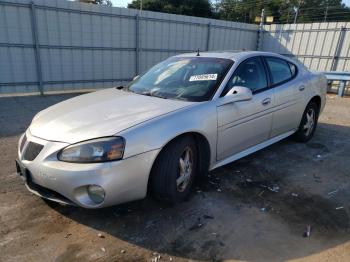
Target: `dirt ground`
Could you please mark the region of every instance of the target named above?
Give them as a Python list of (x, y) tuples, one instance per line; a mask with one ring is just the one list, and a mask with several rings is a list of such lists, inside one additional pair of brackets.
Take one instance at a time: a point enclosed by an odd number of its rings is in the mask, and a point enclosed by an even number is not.
[[(24, 97), (0, 98), (0, 261), (176, 261), (199, 260), (210, 261), (227, 260), (270, 261), (301, 260), (306, 261), (350, 261), (350, 189), (350, 99), (328, 96), (327, 106), (321, 117), (315, 136), (309, 143), (299, 144), (287, 139), (270, 147), (210, 173), (208, 179), (198, 184), (188, 202), (170, 207), (149, 198), (140, 201), (100, 210), (88, 210), (46, 202), (26, 190), (21, 179), (16, 175), (14, 161), (16, 157), (17, 141), (36, 112), (50, 105), (73, 96), (68, 94), (42, 97)], [(311, 225), (311, 234), (309, 238), (302, 237), (307, 225)]]

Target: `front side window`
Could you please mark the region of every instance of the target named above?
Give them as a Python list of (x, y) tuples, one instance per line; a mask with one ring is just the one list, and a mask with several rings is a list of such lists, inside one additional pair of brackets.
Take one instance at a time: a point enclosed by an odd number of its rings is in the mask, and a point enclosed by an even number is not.
[(170, 99), (177, 99), (191, 101), (205, 101), (210, 100), (234, 61), (228, 59), (201, 57), (172, 57), (154, 66), (148, 71), (135, 80), (131, 82), (127, 88), (129, 91), (140, 94), (153, 96)]
[(266, 88), (268, 83), (264, 67), (260, 58), (258, 57), (253, 57), (241, 63), (238, 67), (233, 74), (224, 91), (222, 95), (223, 96), (234, 86), (243, 86), (251, 89), (253, 93), (265, 88)]
[(270, 57), (265, 58), (271, 74), (271, 80), (273, 85), (281, 83), (288, 80), (292, 78), (292, 74), (290, 66), (290, 64), (286, 61), (282, 59)]

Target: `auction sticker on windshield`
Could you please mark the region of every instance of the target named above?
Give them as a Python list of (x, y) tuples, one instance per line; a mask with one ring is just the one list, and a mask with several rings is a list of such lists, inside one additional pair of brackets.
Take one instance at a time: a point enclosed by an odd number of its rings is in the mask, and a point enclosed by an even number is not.
[(189, 80), (190, 82), (195, 81), (204, 81), (213, 80), (217, 80), (217, 74), (204, 74), (200, 75), (195, 75), (191, 76)]

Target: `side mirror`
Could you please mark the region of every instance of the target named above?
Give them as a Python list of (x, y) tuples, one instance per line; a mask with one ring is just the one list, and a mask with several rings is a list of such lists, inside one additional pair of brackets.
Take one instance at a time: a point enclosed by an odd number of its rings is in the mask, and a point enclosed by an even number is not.
[(251, 100), (253, 96), (251, 89), (241, 86), (233, 86), (225, 96), (220, 99), (219, 105), (223, 105), (236, 102), (243, 101)]
[(139, 78), (139, 75), (137, 75), (133, 78), (133, 82), (134, 81)]

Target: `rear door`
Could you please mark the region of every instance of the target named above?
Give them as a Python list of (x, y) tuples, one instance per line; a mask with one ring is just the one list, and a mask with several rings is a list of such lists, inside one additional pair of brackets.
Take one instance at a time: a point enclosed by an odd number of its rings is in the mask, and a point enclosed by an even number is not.
[(244, 86), (250, 88), (253, 94), (253, 100), (236, 102), (230, 104), (222, 105), (217, 107), (218, 121), (218, 133), (217, 156), (217, 160), (222, 160), (262, 142), (268, 139), (272, 123), (272, 108), (274, 104), (273, 90), (268, 87), (268, 79), (266, 70), (261, 57), (253, 57), (242, 62), (234, 72), (226, 87), (221, 95), (222, 98), (233, 86)]
[(275, 106), (273, 114), (273, 121), (270, 138), (271, 138), (297, 128), (300, 116), (299, 111), (301, 99), (300, 93), (306, 88), (298, 85), (299, 81), (296, 79), (297, 71), (297, 67), (288, 61), (277, 57), (264, 57), (270, 76), (270, 86), (273, 87), (275, 100)]

